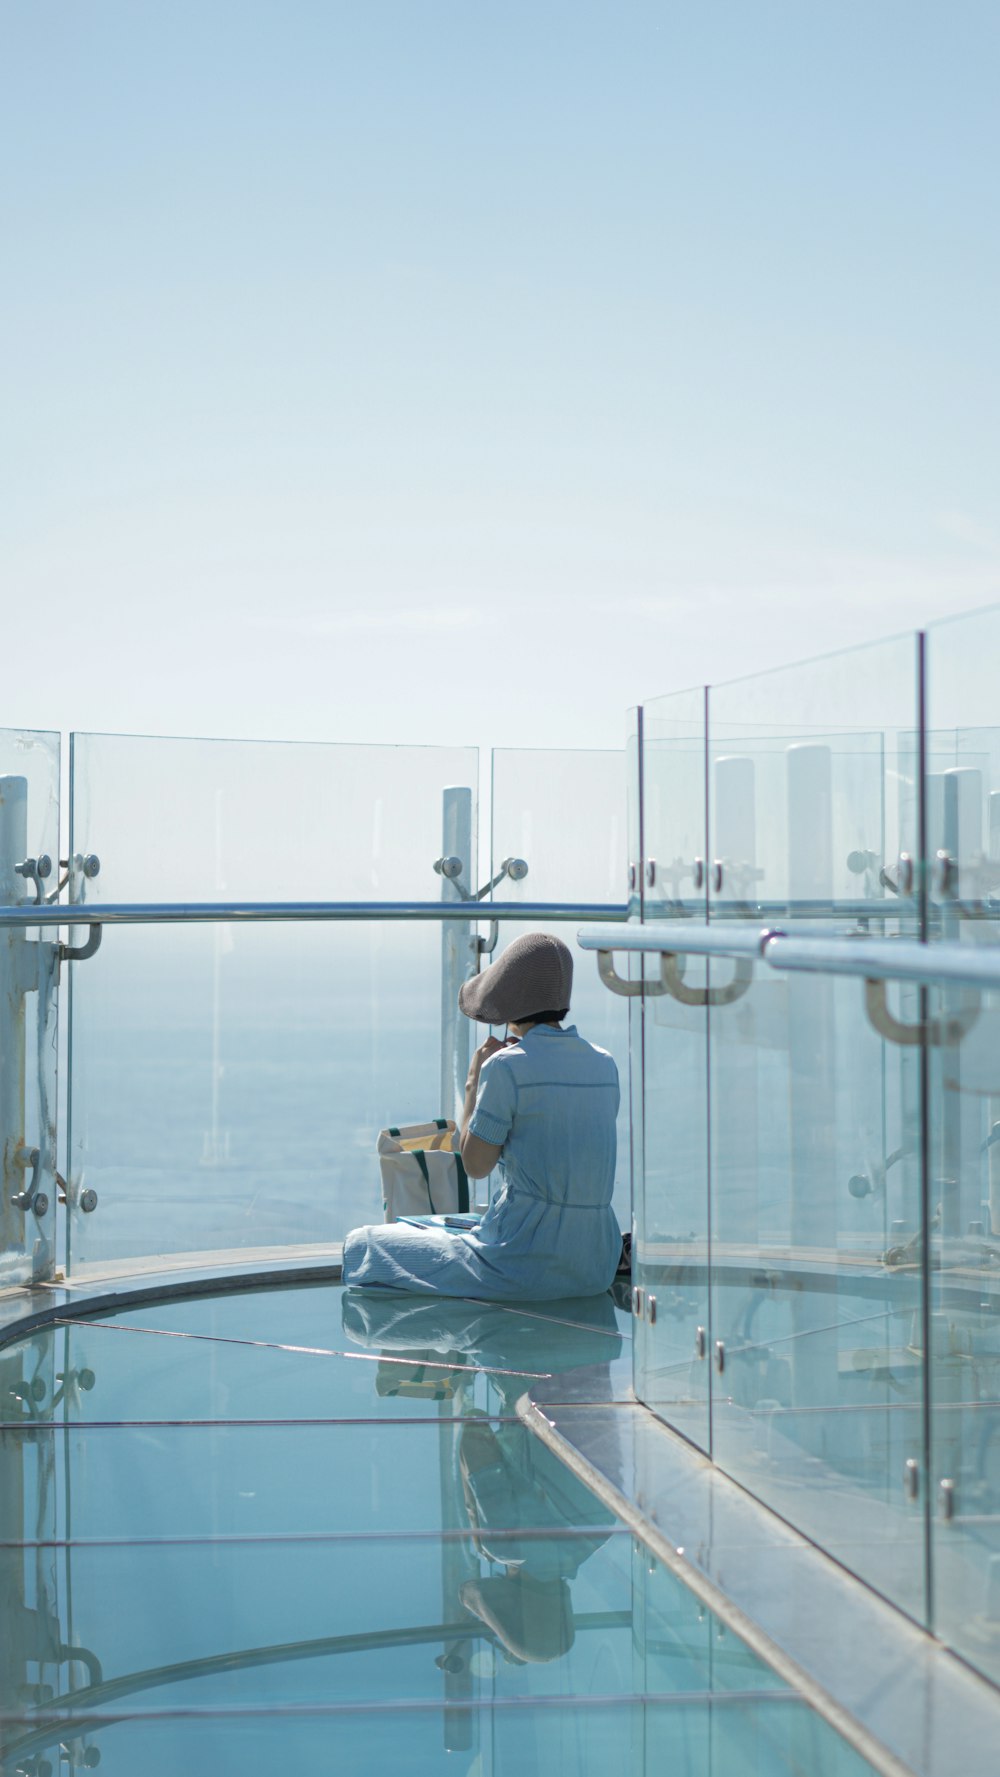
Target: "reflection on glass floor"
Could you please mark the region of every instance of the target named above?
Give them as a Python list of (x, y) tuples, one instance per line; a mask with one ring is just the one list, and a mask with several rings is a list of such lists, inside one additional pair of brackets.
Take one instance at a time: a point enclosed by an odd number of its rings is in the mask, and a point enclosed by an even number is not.
[(158, 1777), (186, 1762), (200, 1772), (249, 1774), (302, 1768), (485, 1774), (668, 1769), (698, 1777), (856, 1774), (870, 1767), (662, 1566), (515, 1416), (515, 1404), (530, 1386), (601, 1404), (614, 1398), (617, 1367), (628, 1366), (628, 1318), (609, 1297), (533, 1310), (347, 1294), (334, 1287), (297, 1287), (157, 1304), (96, 1320), (66, 1320), (0, 1352), (0, 1591), (5, 1605), (0, 1653), (0, 1770), (38, 1777), (60, 1765)]

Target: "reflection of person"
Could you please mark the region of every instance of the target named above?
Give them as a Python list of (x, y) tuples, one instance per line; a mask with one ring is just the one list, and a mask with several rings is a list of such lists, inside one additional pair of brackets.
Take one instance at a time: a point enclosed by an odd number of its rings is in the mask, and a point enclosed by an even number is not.
[[(457, 1435), (446, 1460), (458, 1510), (450, 1523), (468, 1522), (472, 1546), (453, 1548), (452, 1581), (456, 1603), (486, 1628), (506, 1655), (516, 1662), (542, 1663), (560, 1658), (572, 1648), (576, 1630), (570, 1586), (581, 1566), (603, 1545), (614, 1525), (614, 1516), (562, 1462), (513, 1415), (516, 1401), (534, 1384), (546, 1383), (564, 1394), (566, 1383), (556, 1384), (556, 1372), (576, 1371), (583, 1399), (600, 1402), (611, 1398), (610, 1364), (622, 1348), (613, 1305), (608, 1295), (572, 1303), (572, 1319), (541, 1323), (499, 1307), (452, 1301), (343, 1294), (343, 1330), (353, 1344), (376, 1350), (401, 1374), (399, 1392), (423, 1391), (431, 1372), (445, 1378), (485, 1372), (501, 1397), (495, 1423), (479, 1408), (461, 1402), (461, 1421), (450, 1421)], [(487, 1561), (494, 1571), (481, 1573), (478, 1562)], [(548, 1373), (539, 1376), (540, 1356)]]
[(602, 1293), (613, 1281), (623, 1245), (611, 1204), (615, 1172), (619, 1079), (613, 1058), (564, 1025), (572, 984), (572, 956), (565, 943), (544, 933), (530, 933), (514, 941), (488, 970), (462, 985), (458, 1005), (468, 1017), (489, 1024), (507, 1024), (509, 1035), (503, 1044), (491, 1036), (476, 1052), (469, 1072), (460, 1140), (463, 1162), (470, 1177), (483, 1178), (499, 1164), (503, 1182), (476, 1230), (459, 1234), (396, 1223), (353, 1229), (343, 1245), (343, 1279), (346, 1284), (504, 1301), (553, 1299)]

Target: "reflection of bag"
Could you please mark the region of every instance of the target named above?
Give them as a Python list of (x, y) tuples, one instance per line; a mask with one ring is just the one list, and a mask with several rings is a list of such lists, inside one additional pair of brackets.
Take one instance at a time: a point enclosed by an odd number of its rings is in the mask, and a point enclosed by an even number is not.
[(385, 1222), (393, 1222), (401, 1215), (439, 1214), (469, 1211), (468, 1178), (458, 1153), (456, 1123), (451, 1120), (438, 1119), (433, 1122), (405, 1127), (391, 1127), (380, 1132), (377, 1145), (381, 1174)]
[(444, 1366), (439, 1355), (433, 1358), (428, 1353), (429, 1365), (416, 1361), (410, 1364), (391, 1358), (380, 1361), (376, 1368), (376, 1394), (381, 1397), (432, 1400), (448, 1400), (453, 1398), (463, 1377)]

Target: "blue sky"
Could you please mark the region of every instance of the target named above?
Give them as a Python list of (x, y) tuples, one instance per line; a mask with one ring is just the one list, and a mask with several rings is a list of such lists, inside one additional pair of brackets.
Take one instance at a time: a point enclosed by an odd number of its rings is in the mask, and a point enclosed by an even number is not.
[(0, 225), (3, 239), (0, 507), (7, 660), (4, 724), (362, 740), (618, 745), (626, 705), (689, 683), (720, 680), (999, 598), (1000, 7), (975, 0), (719, 0), (486, 6), (453, 0), (173, 0), (7, 0), (0, 12)]

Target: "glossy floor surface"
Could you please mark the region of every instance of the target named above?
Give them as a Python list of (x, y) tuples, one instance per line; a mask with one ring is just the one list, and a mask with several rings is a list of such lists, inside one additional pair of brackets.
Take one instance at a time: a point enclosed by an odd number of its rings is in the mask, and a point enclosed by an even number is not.
[[(523, 1395), (607, 1405), (630, 1376), (630, 1317), (609, 1297), (525, 1309), (354, 1294), (325, 1283), (222, 1294), (64, 1317), (0, 1351), (0, 1771), (36, 1777), (73, 1767), (157, 1777), (188, 1767), (212, 1777), (308, 1769), (358, 1772), (572, 1774), (669, 1770), (681, 1777), (856, 1777), (871, 1768), (624, 1526), (515, 1414)], [(610, 1413), (603, 1467), (615, 1479), (615, 1412)]]

